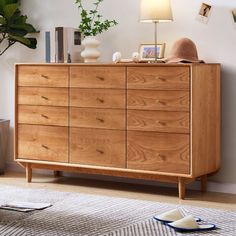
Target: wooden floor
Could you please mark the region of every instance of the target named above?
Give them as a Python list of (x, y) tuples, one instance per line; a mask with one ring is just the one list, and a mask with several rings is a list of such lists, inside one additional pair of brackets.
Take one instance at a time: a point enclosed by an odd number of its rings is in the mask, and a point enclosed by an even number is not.
[(40, 188), (60, 191), (84, 193), (102, 195), (120, 197), (135, 199), (146, 200), (170, 203), (191, 205), (195, 206), (217, 208), (229, 210), (236, 210), (236, 195), (230, 194), (206, 192), (208, 193), (202, 193), (199, 191), (187, 190), (186, 195), (186, 200), (179, 200), (177, 188), (171, 188), (151, 186), (136, 184), (132, 184), (98, 180), (67, 177), (62, 177), (54, 178), (53, 172), (51, 176), (45, 175), (33, 174), (33, 183), (26, 183), (25, 176), (23, 173), (16, 173), (10, 172), (0, 176), (0, 184), (12, 185), (15, 186), (29, 188)]

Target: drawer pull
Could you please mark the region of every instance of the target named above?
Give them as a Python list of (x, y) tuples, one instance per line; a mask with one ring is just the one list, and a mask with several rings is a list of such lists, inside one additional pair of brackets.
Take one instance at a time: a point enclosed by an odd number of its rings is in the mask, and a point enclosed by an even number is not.
[(101, 81), (104, 81), (105, 80), (104, 77), (97, 76), (95, 77)]
[(159, 154), (158, 157), (163, 161), (165, 161), (166, 160), (166, 156)]
[(49, 149), (48, 146), (44, 145), (41, 145), (43, 148), (48, 150)]
[(158, 121), (159, 124), (163, 126), (166, 126), (166, 123), (161, 121)]
[(102, 122), (100, 123), (104, 123), (104, 119), (98, 118), (96, 118), (96, 120)]
[(161, 82), (166, 82), (166, 79), (158, 76), (156, 76), (155, 79), (158, 80), (163, 81)]
[(49, 100), (47, 97), (43, 96), (40, 97), (43, 98), (45, 100)]
[(166, 102), (160, 101), (157, 102), (162, 105), (166, 105)]
[(101, 103), (104, 103), (104, 100), (100, 98), (95, 99)]
[(48, 76), (42, 74), (41, 77), (47, 79), (48, 79)]
[(104, 154), (104, 151), (97, 149), (96, 150), (97, 152), (102, 155)]
[(46, 119), (49, 119), (49, 117), (43, 114), (41, 114), (42, 117)]

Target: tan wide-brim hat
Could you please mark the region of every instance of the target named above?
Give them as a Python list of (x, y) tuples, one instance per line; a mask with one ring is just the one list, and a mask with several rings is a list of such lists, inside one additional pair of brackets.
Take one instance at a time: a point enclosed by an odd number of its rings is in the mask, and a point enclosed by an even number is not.
[(194, 42), (188, 38), (182, 38), (177, 41), (174, 44), (171, 50), (170, 56), (165, 59), (165, 62), (168, 63), (176, 63), (180, 62), (185, 63), (204, 63), (204, 61), (198, 59), (198, 55), (196, 46)]

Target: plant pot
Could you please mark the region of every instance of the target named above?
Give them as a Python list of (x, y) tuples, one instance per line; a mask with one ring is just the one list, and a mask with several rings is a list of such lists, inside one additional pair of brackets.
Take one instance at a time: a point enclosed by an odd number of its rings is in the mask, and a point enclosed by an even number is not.
[(5, 163), (7, 155), (7, 149), (8, 141), (9, 131), (10, 121), (8, 120), (4, 120), (0, 119), (0, 174), (4, 174), (5, 167)]
[(87, 63), (93, 63), (98, 61), (96, 60), (100, 57), (100, 53), (98, 49), (97, 49), (100, 44), (100, 43), (95, 36), (88, 36), (82, 41), (82, 45), (83, 45), (85, 49), (81, 52), (81, 56), (84, 58), (84, 62)]

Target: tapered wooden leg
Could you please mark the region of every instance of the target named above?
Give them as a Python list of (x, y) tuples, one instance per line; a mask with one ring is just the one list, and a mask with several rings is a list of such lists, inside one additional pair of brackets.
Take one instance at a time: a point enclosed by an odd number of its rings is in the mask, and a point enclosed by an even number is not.
[(178, 185), (179, 197), (180, 199), (184, 199), (185, 197), (185, 182), (184, 178), (180, 177), (178, 179)]
[(60, 171), (54, 171), (54, 176), (55, 178), (60, 177), (62, 176), (62, 172)]
[(202, 192), (206, 192), (207, 190), (207, 175), (203, 175), (205, 176), (201, 176), (201, 190)]
[(28, 163), (26, 165), (26, 179), (29, 184), (32, 180), (32, 170), (31, 165), (32, 164)]

